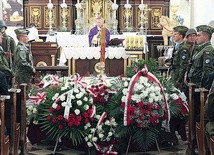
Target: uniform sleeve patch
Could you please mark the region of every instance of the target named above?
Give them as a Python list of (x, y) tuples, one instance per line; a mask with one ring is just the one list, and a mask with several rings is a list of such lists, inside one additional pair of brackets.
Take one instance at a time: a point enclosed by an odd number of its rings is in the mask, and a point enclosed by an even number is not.
[(211, 59), (210, 58), (206, 58), (208, 59), (205, 59), (205, 64), (210, 64), (211, 63)]

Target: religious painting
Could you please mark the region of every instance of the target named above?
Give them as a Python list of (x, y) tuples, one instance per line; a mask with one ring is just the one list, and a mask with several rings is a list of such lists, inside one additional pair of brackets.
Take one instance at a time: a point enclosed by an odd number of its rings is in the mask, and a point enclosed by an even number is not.
[(2, 0), (2, 4), (3, 8), (2, 7), (3, 16), (3, 20), (5, 20), (7, 25), (10, 26), (24, 25), (23, 24), (23, 0)]
[(41, 28), (42, 26), (42, 22), (41, 18), (42, 20), (41, 16), (42, 18), (41, 11), (41, 6), (30, 6), (30, 23), (27, 24), (29, 25), (31, 23), (34, 23), (37, 28)]

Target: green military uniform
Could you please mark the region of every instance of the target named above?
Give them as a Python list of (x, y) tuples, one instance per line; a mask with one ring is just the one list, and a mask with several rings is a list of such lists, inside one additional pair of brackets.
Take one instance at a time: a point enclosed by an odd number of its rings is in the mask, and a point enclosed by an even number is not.
[[(33, 59), (31, 51), (26, 47), (26, 45), (20, 42), (19, 42), (16, 48), (14, 58), (15, 73), (15, 77), (18, 83), (29, 83), (31, 80), (34, 73)], [(28, 35), (29, 31), (21, 28), (20, 29), (16, 29), (15, 32), (18, 36), (19, 35), (23, 34)]]
[[(214, 49), (209, 41), (197, 47), (195, 52), (192, 57), (192, 65), (188, 74), (188, 76), (191, 82), (196, 84), (196, 86), (201, 87), (206, 87), (205, 83), (209, 75), (214, 69)], [(207, 33), (211, 35), (214, 31), (214, 29), (213, 28), (209, 26), (204, 25), (202, 26), (198, 26), (197, 29), (198, 33), (200, 31)]]
[[(172, 71), (171, 76), (172, 80), (175, 82), (175, 86), (179, 88), (180, 89), (183, 82), (184, 77), (188, 64), (189, 59), (190, 57), (190, 53), (188, 51), (189, 47), (182, 42), (182, 43), (179, 44), (178, 47), (176, 45), (174, 48), (172, 56), (172, 63), (171, 67)], [(184, 26), (178, 26), (174, 28), (174, 31), (177, 32), (181, 33), (184, 37), (186, 33), (188, 29), (188, 28)], [(178, 86), (178, 82), (179, 84), (180, 86)]]
[[(3, 36), (2, 47), (5, 53), (6, 52), (11, 53), (13, 54), (15, 50), (16, 45), (14, 39), (10, 36), (5, 33), (3, 33)], [(6, 21), (0, 20), (0, 28), (5, 27), (6, 30), (7, 28), (7, 26), (5, 22)], [(8, 57), (7, 59), (11, 69), (12, 65), (12, 54), (10, 58)]]
[(0, 45), (0, 71), (2, 71), (5, 75), (7, 77), (13, 77), (14, 75), (14, 74), (10, 68), (8, 63), (6, 55), (5, 56), (4, 51), (2, 47)]

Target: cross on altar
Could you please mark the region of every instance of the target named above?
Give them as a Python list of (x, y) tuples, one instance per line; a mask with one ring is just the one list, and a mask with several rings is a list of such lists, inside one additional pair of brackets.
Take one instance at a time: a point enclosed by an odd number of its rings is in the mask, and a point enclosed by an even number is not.
[(106, 40), (106, 29), (107, 28), (103, 27), (101, 29), (101, 43), (100, 58), (100, 74), (104, 74), (105, 72), (105, 54)]

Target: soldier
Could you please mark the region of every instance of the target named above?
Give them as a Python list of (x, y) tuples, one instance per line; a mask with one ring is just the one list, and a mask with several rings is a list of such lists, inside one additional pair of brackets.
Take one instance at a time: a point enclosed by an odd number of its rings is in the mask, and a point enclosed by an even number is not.
[[(7, 57), (1, 45), (0, 47), (0, 71), (2, 71), (5, 75), (7, 79), (7, 82), (11, 84), (10, 82), (11, 82), (12, 77), (14, 77), (14, 74), (9, 66), (9, 64), (7, 60)], [(1, 32), (0, 33), (0, 45), (2, 44), (2, 40), (3, 36)]]
[(181, 90), (183, 85), (184, 81), (183, 81), (186, 70), (188, 64), (189, 56), (188, 48), (184, 47), (184, 38), (188, 29), (187, 27), (183, 26), (177, 26), (173, 28), (173, 40), (175, 43), (174, 50), (173, 48), (172, 61), (171, 68), (172, 70), (171, 77), (174, 82), (175, 86), (176, 87)]
[(10, 68), (12, 68), (13, 60), (13, 54), (15, 50), (16, 45), (14, 40), (11, 36), (7, 35), (5, 31), (6, 31), (7, 27), (7, 26), (4, 20), (0, 20), (0, 28), (3, 35), (3, 38), (2, 47), (4, 51), (5, 55), (7, 55), (7, 58)]
[(29, 31), (25, 29), (21, 28), (17, 29), (16, 28), (15, 32), (17, 36), (18, 41), (19, 41), (15, 51), (14, 59), (15, 73), (15, 77), (17, 81), (19, 84), (24, 83), (30, 83), (33, 75), (34, 75), (35, 71), (35, 69), (33, 65), (33, 59), (31, 51), (26, 47), (26, 45), (28, 42), (28, 37)]
[(197, 27), (196, 28), (198, 33), (196, 42), (197, 40), (198, 47), (194, 50), (196, 50), (192, 57), (192, 65), (189, 72), (188, 71), (188, 76), (190, 80), (190, 82), (195, 83), (197, 87), (206, 87), (206, 84), (205, 84), (209, 75), (214, 69), (214, 50), (210, 42), (213, 31), (214, 33), (214, 28), (211, 27), (206, 25), (201, 25)]

